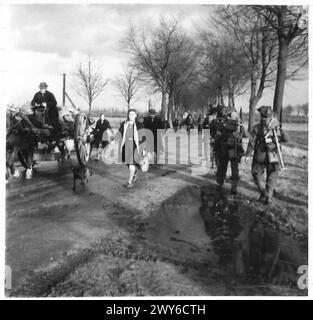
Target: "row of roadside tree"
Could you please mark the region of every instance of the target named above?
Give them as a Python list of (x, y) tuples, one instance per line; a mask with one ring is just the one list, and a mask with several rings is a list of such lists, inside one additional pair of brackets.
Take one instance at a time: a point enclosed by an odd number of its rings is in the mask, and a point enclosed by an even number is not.
[[(111, 81), (124, 100), (129, 109), (140, 88), (145, 87), (161, 96), (161, 115), (171, 123), (172, 118), (186, 111), (206, 112), (209, 105), (221, 104), (235, 107), (235, 98), (243, 94), (249, 95), (249, 130), (255, 121), (255, 110), (267, 87), (274, 87), (273, 110), (279, 115), (283, 105), (284, 88), (286, 80), (296, 80), (306, 76), (308, 57), (308, 45), (307, 12), (300, 6), (221, 5), (216, 7), (205, 23), (195, 25), (192, 31), (184, 29), (180, 20), (175, 17), (160, 17), (158, 24), (142, 23), (137, 26), (130, 23), (128, 32), (120, 42), (121, 49), (129, 54), (129, 63), (123, 74)], [(90, 59), (85, 68), (81, 63), (76, 73), (78, 93), (87, 98), (90, 111), (92, 102), (102, 91), (108, 82), (100, 76), (98, 69), (92, 70)], [(90, 78), (90, 72), (96, 75)]]

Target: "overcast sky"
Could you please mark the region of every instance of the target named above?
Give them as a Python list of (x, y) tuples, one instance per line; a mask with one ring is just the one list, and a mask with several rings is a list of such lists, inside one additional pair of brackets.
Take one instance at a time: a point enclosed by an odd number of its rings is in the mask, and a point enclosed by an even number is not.
[[(37, 90), (39, 82), (45, 81), (49, 85), (48, 89), (54, 93), (60, 106), (62, 102), (62, 74), (72, 72), (82, 56), (89, 54), (96, 58), (101, 66), (106, 78), (113, 79), (121, 72), (128, 62), (128, 56), (119, 50), (119, 40), (123, 38), (128, 28), (130, 19), (134, 24), (151, 23), (157, 21), (160, 15), (175, 15), (181, 20), (184, 28), (191, 32), (195, 32), (195, 24), (202, 25), (212, 12), (212, 6), (182, 5), (161, 6), (155, 5), (11, 5), (10, 10), (10, 25), (9, 38), (10, 42), (9, 81), (9, 102), (18, 105), (30, 101)], [(308, 80), (289, 82), (285, 89), (284, 104), (296, 104), (308, 102)], [(114, 88), (109, 84), (101, 96), (95, 101), (94, 105), (108, 108), (115, 107), (123, 108), (123, 102)], [(134, 106), (140, 110), (145, 110), (151, 93), (146, 90), (140, 93), (140, 97)], [(77, 106), (84, 108), (88, 105), (80, 97), (76, 95), (68, 83), (68, 92)], [(274, 91), (267, 89), (260, 103), (272, 104)], [(242, 106), (246, 110), (248, 103), (248, 95), (236, 99), (236, 106)], [(160, 109), (160, 101), (155, 94), (152, 99), (155, 109)]]

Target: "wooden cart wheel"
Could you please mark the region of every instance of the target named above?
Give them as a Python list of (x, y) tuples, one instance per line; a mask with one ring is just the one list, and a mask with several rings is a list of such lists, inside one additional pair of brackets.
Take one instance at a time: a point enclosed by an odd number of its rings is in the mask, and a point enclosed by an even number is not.
[(85, 166), (89, 159), (90, 151), (90, 146), (89, 129), (88, 118), (86, 114), (84, 113), (79, 113), (76, 117), (75, 121), (74, 130), (74, 138), (75, 148), (77, 156), (77, 158), (81, 166)]

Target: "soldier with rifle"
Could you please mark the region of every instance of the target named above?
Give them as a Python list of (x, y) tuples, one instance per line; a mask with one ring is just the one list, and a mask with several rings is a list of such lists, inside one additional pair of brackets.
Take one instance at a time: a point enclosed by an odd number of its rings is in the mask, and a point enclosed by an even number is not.
[[(252, 128), (246, 154), (246, 161), (250, 161), (249, 160), (253, 151), (252, 167), (251, 172), (256, 185), (260, 193), (259, 201), (263, 202), (265, 204), (271, 204), (272, 202), (273, 194), (277, 184), (278, 172), (285, 168), (282, 156), (280, 142), (288, 142), (289, 138), (287, 134), (282, 130), (281, 125), (273, 114), (271, 107), (267, 106), (263, 106), (258, 109), (262, 120)], [(266, 169), (266, 181), (265, 186), (263, 180), (263, 174)]]

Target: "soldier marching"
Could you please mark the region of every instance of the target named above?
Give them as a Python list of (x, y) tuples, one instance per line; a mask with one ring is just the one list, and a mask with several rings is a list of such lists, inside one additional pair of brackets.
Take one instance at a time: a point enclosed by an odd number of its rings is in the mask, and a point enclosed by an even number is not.
[(234, 108), (228, 108), (219, 107), (217, 111), (218, 113), (216, 120), (212, 123), (211, 128), (214, 139), (214, 152), (216, 160), (217, 169), (216, 174), (217, 189), (223, 196), (223, 186), (225, 181), (228, 164), (229, 162), (231, 165), (231, 170), (232, 174), (231, 179), (231, 195), (237, 195), (237, 187), (239, 179), (239, 164), (244, 152), (242, 144), (242, 138), (248, 136), (246, 131), (238, 114)]
[[(230, 162), (231, 170), (231, 196), (237, 195), (237, 188), (239, 180), (239, 165), (244, 155), (247, 165), (252, 157), (251, 172), (254, 181), (260, 194), (259, 201), (267, 205), (272, 204), (274, 191), (276, 189), (279, 171), (285, 168), (282, 155), (281, 142), (288, 142), (289, 138), (269, 106), (263, 106), (257, 109), (260, 114), (260, 122), (254, 125), (249, 135), (242, 123), (242, 115), (239, 115), (234, 108), (226, 107), (218, 105), (215, 109), (216, 118), (210, 121), (205, 118), (203, 129), (210, 129), (210, 135), (205, 138), (205, 150), (210, 142), (211, 146), (210, 162), (214, 161), (216, 165), (216, 178), (217, 190), (220, 195), (224, 197), (224, 186), (228, 165)], [(250, 137), (246, 151), (245, 153), (241, 139)], [(264, 183), (263, 176), (266, 170), (266, 178)]]
[[(278, 174), (280, 169), (284, 169), (284, 165), (282, 157), (280, 142), (288, 142), (289, 138), (284, 130), (279, 127), (279, 123), (272, 111), (270, 107), (263, 106), (258, 109), (261, 118), (260, 122), (253, 127), (251, 132), (246, 154), (246, 161), (248, 162), (253, 152), (253, 157), (251, 171), (254, 181), (260, 193), (260, 197), (259, 200), (265, 204), (271, 204), (274, 191), (277, 185)], [(266, 171), (266, 178), (265, 185), (262, 180), (265, 169)]]

